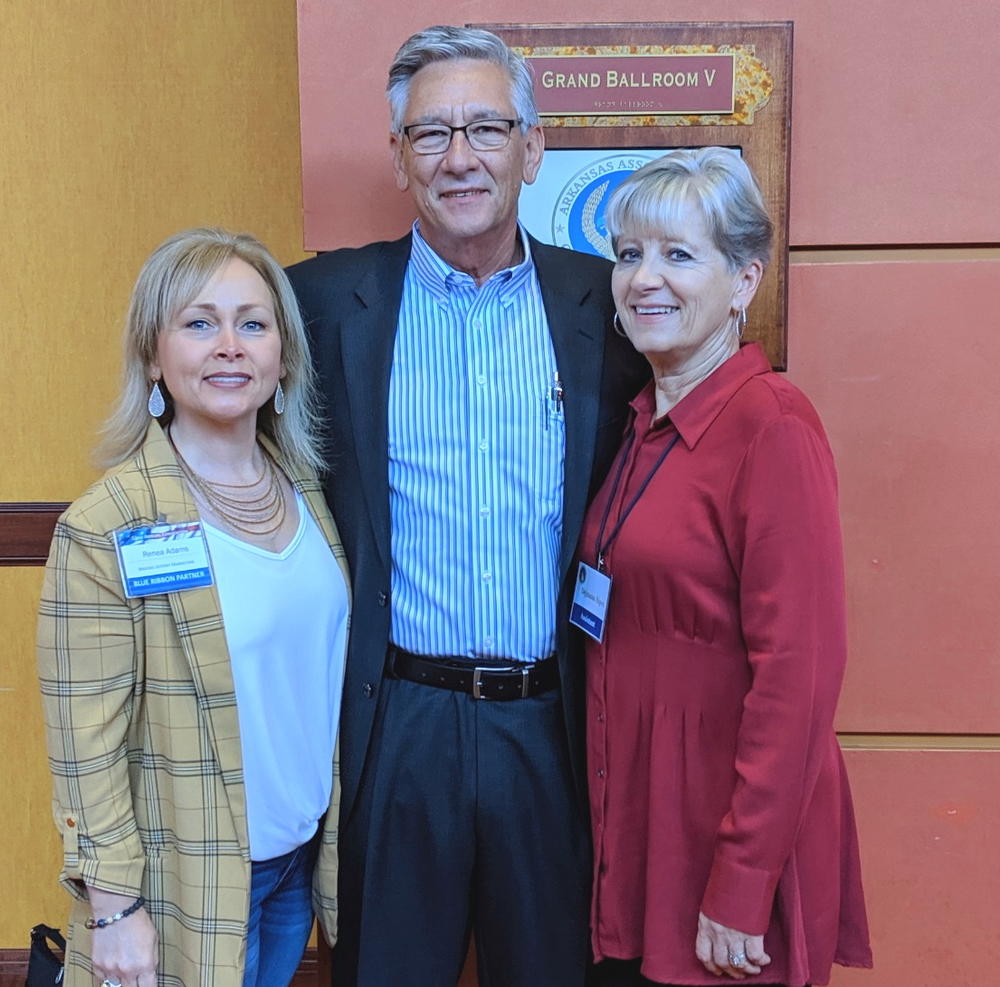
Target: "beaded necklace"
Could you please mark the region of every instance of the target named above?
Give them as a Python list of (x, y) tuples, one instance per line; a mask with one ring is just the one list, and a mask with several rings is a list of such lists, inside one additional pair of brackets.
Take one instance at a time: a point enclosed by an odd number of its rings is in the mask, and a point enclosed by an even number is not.
[[(170, 441), (186, 479), (197, 490), (214, 513), (234, 529), (253, 536), (265, 536), (278, 530), (284, 522), (287, 512), (285, 495), (277, 470), (270, 457), (264, 452), (264, 464), (260, 476), (249, 484), (234, 484), (211, 481), (197, 474), (184, 458), (170, 436)], [(236, 491), (250, 491), (266, 481), (266, 487), (258, 497), (241, 495)]]

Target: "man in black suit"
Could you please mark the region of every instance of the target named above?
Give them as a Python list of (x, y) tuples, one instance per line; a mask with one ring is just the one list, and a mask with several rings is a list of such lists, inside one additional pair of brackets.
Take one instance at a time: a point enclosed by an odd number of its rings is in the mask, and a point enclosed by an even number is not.
[(589, 863), (581, 653), (570, 638), (566, 617), (572, 592), (571, 565), (587, 500), (617, 447), (629, 401), (641, 385), (644, 363), (613, 333), (608, 262), (536, 242), (516, 222), (519, 190), (536, 177), (545, 145), (524, 60), (488, 31), (437, 26), (406, 41), (389, 71), (396, 184), (413, 196), (418, 221), (403, 240), (324, 254), (289, 270), (313, 339), (314, 356), (328, 406), (331, 459), (327, 493), (342, 535), (354, 583), (354, 607), (341, 726), (340, 938), (335, 955), (335, 987), (445, 987), (455, 984), (474, 928), (482, 987), (576, 987), (585, 981), (588, 958)]

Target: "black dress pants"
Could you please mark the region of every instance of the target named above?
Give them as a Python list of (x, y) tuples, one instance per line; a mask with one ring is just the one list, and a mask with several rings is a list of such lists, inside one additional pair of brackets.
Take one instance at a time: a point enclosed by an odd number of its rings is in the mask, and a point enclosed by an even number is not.
[(471, 930), (475, 929), (480, 987), (584, 987), (589, 957), (590, 832), (574, 795), (559, 690), (502, 703), (401, 680), (386, 679), (382, 684), (372, 742), (356, 807), (340, 838), (339, 940), (334, 956), (334, 987), (454, 987), (461, 973)]

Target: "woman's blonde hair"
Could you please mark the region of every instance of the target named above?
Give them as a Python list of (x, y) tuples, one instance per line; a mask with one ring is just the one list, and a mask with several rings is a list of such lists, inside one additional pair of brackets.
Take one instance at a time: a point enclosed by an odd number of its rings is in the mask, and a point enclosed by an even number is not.
[[(133, 290), (125, 325), (123, 387), (116, 407), (105, 424), (95, 458), (103, 468), (129, 460), (141, 447), (149, 422), (147, 403), (151, 386), (150, 368), (157, 360), (157, 338), (169, 322), (198, 295), (210, 278), (231, 259), (241, 259), (263, 277), (272, 297), (282, 347), (281, 358), (285, 373), (281, 382), (285, 395), (284, 414), (275, 414), (271, 400), (258, 410), (257, 429), (272, 439), (292, 467), (321, 469), (323, 465), (319, 442), (316, 384), (305, 330), (294, 292), (282, 267), (258, 240), (247, 234), (233, 234), (221, 229), (200, 228), (179, 232), (158, 246), (143, 265)], [(159, 420), (166, 427), (173, 418), (173, 401), (163, 381), (159, 382), (167, 408)]]
[(704, 215), (716, 248), (724, 255), (731, 270), (735, 271), (758, 259), (765, 268), (770, 259), (773, 228), (759, 187), (749, 167), (736, 150), (720, 147), (705, 147), (694, 149), (678, 149), (650, 162), (632, 174), (617, 187), (609, 200), (605, 215), (606, 225), (614, 243), (628, 229), (659, 234), (670, 228), (679, 207), (685, 203), (696, 203)]

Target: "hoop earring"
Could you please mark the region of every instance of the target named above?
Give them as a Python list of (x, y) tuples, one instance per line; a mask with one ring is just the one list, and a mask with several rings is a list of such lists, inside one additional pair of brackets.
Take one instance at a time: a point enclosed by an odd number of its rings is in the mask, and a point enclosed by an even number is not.
[(165, 413), (166, 407), (165, 400), (159, 385), (159, 378), (154, 378), (152, 386), (147, 403), (147, 408), (150, 415), (155, 418), (159, 418)]
[(616, 334), (623, 338), (629, 338), (621, 326), (617, 310), (613, 317), (613, 328)]
[(285, 410), (285, 395), (280, 380), (279, 380), (273, 399), (274, 410), (277, 415), (282, 415)]
[(736, 315), (735, 324), (735, 328), (736, 334), (739, 339), (742, 339), (747, 323), (747, 317), (745, 307), (741, 307), (740, 312)]

